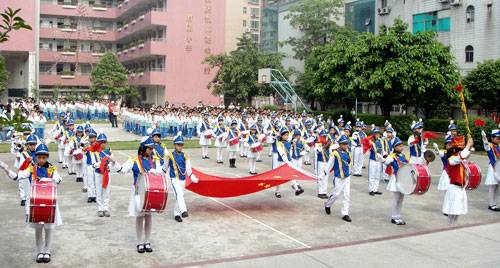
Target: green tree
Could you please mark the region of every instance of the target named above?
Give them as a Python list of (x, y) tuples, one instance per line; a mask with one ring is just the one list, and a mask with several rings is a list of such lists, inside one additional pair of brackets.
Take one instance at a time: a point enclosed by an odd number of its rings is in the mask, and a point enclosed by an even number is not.
[(2, 94), (6, 89), (8, 85), (9, 73), (6, 68), (6, 64), (5, 59), (1, 54), (0, 56), (0, 94)]
[(100, 58), (100, 62), (91, 70), (91, 95), (96, 98), (102, 97), (107, 94), (111, 99), (115, 99), (119, 96), (126, 96), (132, 91), (128, 84), (128, 74), (127, 70), (118, 60), (117, 56), (113, 53), (107, 53)]
[(284, 42), (284, 43), (292, 46), (295, 53), (295, 58), (302, 60), (306, 59), (313, 48), (335, 40), (336, 35), (341, 28), (336, 23), (343, 11), (344, 5), (343, 0), (303, 0), (292, 6), (289, 14), (285, 16), (285, 20), (290, 20), (290, 25), (302, 33), (301, 37), (291, 37)]
[(474, 104), (478, 104), (485, 109), (492, 111), (500, 112), (500, 59), (495, 60), (488, 60), (482, 63), (478, 64), (476, 68), (474, 69), (464, 78), (463, 83), (466, 89), (469, 93)]
[(416, 105), (427, 105), (426, 113), (432, 114), (431, 109), (438, 108), (428, 100), (432, 98), (443, 99), (456, 97), (453, 86), (457, 84), (459, 76), (453, 57), (450, 53), (448, 48), (436, 40), (434, 32), (421, 32), (414, 34), (407, 31), (408, 25), (397, 18), (392, 28), (381, 28), (379, 36), (368, 33), (363, 34), (354, 43), (342, 42), (336, 42), (326, 45), (322, 53), (326, 53), (315, 76), (316, 87), (322, 90), (328, 90), (350, 94), (354, 93), (366, 100), (370, 100), (379, 104), (385, 117), (389, 117), (393, 104)]
[(207, 87), (211, 90), (213, 95), (223, 95), (228, 98), (233, 98), (238, 101), (243, 102), (250, 103), (253, 96), (272, 95), (272, 89), (270, 86), (257, 83), (258, 73), (259, 68), (271, 68), (278, 69), (283, 72), (281, 63), (282, 56), (278, 54), (264, 54), (258, 51), (257, 46), (249, 36), (245, 34), (239, 40), (237, 49), (227, 54), (221, 54), (208, 56), (202, 63), (207, 64), (211, 69), (216, 69), (217, 73)]
[(18, 9), (14, 10), (9, 7), (6, 9), (2, 12), (0, 12), (0, 16), (2, 17), (2, 21), (0, 23), (0, 43), (7, 41), (9, 38), (9, 33), (14, 30), (25, 29), (31, 30), (32, 29), (30, 25), (26, 24), (26, 22), (20, 17), (16, 15), (22, 10)]

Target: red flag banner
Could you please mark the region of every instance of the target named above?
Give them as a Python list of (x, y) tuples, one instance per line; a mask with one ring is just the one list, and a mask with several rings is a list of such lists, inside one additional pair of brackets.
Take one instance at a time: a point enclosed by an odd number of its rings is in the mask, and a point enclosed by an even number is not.
[(370, 141), (373, 139), (373, 135), (369, 135), (371, 136), (368, 136), (362, 139), (361, 143), (362, 143), (363, 148), (363, 152), (364, 154), (371, 149), (372, 145)]
[(105, 157), (101, 159), (101, 161), (99, 169), (103, 177), (102, 183), (102, 187), (105, 189), (107, 188), (109, 181), (109, 175), (108, 162), (109, 158), (110, 157), (106, 156)]
[(287, 164), (285, 164), (277, 168), (257, 175), (240, 178), (231, 178), (215, 176), (203, 173), (197, 170), (193, 169), (193, 174), (199, 179), (198, 183), (192, 183), (190, 179), (187, 179), (186, 184), (186, 189), (203, 196), (221, 198), (233, 197), (250, 194), (271, 188), (282, 184), (292, 180), (304, 180), (311, 181), (316, 180), (315, 176), (306, 171), (294, 168)]

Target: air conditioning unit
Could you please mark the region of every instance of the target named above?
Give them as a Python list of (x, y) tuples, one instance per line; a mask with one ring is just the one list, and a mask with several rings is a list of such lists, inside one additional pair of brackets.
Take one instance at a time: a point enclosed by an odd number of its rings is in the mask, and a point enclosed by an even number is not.
[(378, 8), (377, 10), (379, 15), (385, 15), (389, 14), (391, 10), (390, 7), (386, 7), (382, 8)]
[(251, 31), (251, 29), (249, 28), (245, 28), (245, 32), (248, 33), (252, 32)]
[(461, 4), (461, 0), (450, 0), (450, 5), (455, 6), (457, 6)]

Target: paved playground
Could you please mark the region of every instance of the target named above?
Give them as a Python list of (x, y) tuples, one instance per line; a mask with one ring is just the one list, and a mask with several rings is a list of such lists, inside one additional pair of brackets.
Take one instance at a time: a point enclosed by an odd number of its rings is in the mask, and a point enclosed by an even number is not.
[[(500, 267), (500, 214), (487, 210), (487, 188), (483, 185), (477, 190), (469, 193), (469, 214), (458, 219), (462, 228), (451, 230), (447, 228), (447, 218), (440, 212), (444, 193), (437, 191), (436, 187), (441, 171), (441, 163), (436, 161), (430, 165), (433, 176), (433, 186), (424, 196), (409, 196), (404, 199), (403, 212), (407, 225), (397, 226), (390, 223), (391, 193), (385, 190), (385, 184), (381, 182), (382, 196), (371, 196), (367, 194), (367, 169), (363, 170), (363, 177), (353, 177), (351, 184), (351, 216), (354, 222), (348, 223), (340, 219), (340, 203), (335, 204), (331, 215), (325, 215), (323, 207), (323, 200), (316, 198), (316, 182), (304, 182), (305, 193), (297, 198), (288, 184), (282, 188), (283, 199), (274, 198), (272, 189), (242, 197), (226, 199), (216, 199), (200, 196), (188, 191), (185, 196), (190, 215), (182, 224), (173, 220), (173, 194), (169, 194), (168, 209), (162, 214), (154, 216), (152, 243), (154, 250), (152, 254), (137, 254), (135, 246), (135, 219), (128, 216), (127, 209), (129, 193), (132, 182), (132, 175), (111, 175), (111, 218), (98, 218), (95, 204), (86, 204), (86, 194), (81, 192), (81, 183), (76, 183), (74, 177), (69, 178), (63, 170), (65, 180), (58, 188), (59, 203), (64, 225), (55, 231), (51, 264), (39, 264), (54, 267), (168, 267), (196, 266), (233, 267), (335, 267), (341, 266), (356, 267), (425, 267), (429, 266), (440, 267)], [(35, 263), (34, 231), (23, 224), (24, 210), (19, 205), (16, 182), (4, 180), (0, 189), (0, 210), (2, 214), (0, 221), (1, 250), (0, 267), (29, 267), (40, 266)], [(210, 149), (211, 160), (201, 160), (199, 148), (188, 151), (195, 168), (207, 173), (229, 177), (248, 176), (248, 165), (246, 159), (237, 158), (237, 169), (229, 169), (228, 164), (216, 165), (214, 159), (215, 151)], [(116, 158), (121, 162), (133, 155), (134, 151), (115, 151)], [(257, 163), (257, 171), (262, 172), (270, 169), (270, 161), (266, 154), (263, 163)], [(472, 158), (486, 171), (487, 157), (473, 154)], [(0, 160), (12, 165), (13, 157), (9, 154), (0, 154)], [(55, 154), (50, 156), (54, 163)]]

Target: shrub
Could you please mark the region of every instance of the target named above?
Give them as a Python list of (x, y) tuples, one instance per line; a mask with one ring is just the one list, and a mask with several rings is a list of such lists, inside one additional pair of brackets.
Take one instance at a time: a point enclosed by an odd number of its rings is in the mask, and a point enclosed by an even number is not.
[(365, 114), (358, 114), (358, 118), (362, 121), (367, 125), (371, 125), (373, 124), (377, 126), (383, 126), (385, 122), (385, 118), (381, 115)]
[(272, 104), (266, 104), (264, 105), (263, 106), (262, 104), (261, 109), (266, 110), (270, 110), (274, 111), (278, 110), (278, 107), (276, 105)]
[(412, 121), (418, 120), (413, 116), (391, 116), (389, 120), (390, 123), (397, 133), (397, 136), (403, 141), (408, 139), (408, 137), (412, 134), (411, 127)]
[(425, 119), (424, 122), (425, 129), (431, 131), (437, 132), (441, 132), (446, 133), (448, 130), (448, 125), (450, 124), (450, 120), (446, 119)]
[[(496, 128), (496, 125), (494, 121), (490, 119), (477, 117), (471, 117), (473, 118), (469, 118), (469, 127), (472, 133), (471, 134), (473, 138), (474, 142), (474, 147), (476, 151), (484, 151), (484, 149), (481, 136), (481, 130), (483, 130), (488, 134), (490, 134), (492, 130)], [(460, 120), (457, 125), (458, 129), (459, 135), (462, 135), (466, 136), (466, 131), (465, 124), (463, 120)], [(475, 127), (474, 124), (474, 120), (476, 119), (479, 118), (482, 120), (486, 123), (484, 127)]]

